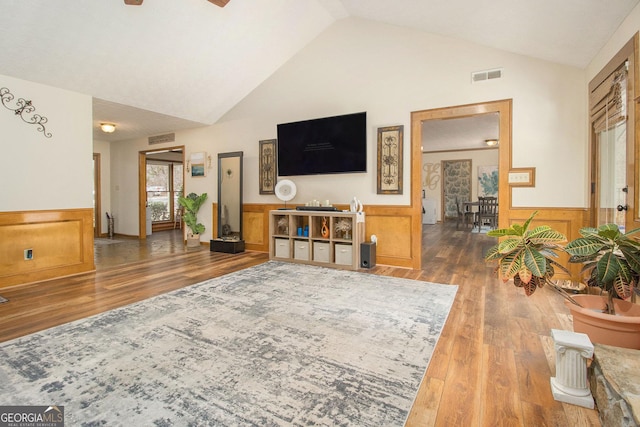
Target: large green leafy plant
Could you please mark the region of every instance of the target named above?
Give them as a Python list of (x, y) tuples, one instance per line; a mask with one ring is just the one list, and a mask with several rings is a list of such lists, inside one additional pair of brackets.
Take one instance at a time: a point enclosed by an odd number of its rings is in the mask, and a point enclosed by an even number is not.
[(640, 243), (629, 236), (638, 233), (640, 229), (636, 229), (625, 233), (621, 232), (616, 224), (605, 224), (596, 228), (586, 227), (580, 230), (581, 237), (569, 242), (565, 247), (565, 251), (571, 255), (569, 262), (574, 263), (584, 263), (582, 271), (585, 275), (587, 285), (600, 288), (608, 293), (607, 313), (615, 314), (612, 300), (615, 296), (625, 300), (638, 291), (637, 287), (640, 274)]
[(184, 209), (183, 219), (185, 223), (191, 231), (191, 235), (197, 235), (202, 234), (205, 230), (205, 226), (197, 221), (197, 213), (207, 197), (207, 192), (200, 195), (194, 193), (190, 193), (186, 196), (179, 196), (178, 202)]
[(528, 296), (534, 293), (536, 289), (547, 284), (556, 285), (551, 282), (556, 267), (568, 273), (567, 269), (555, 260), (559, 256), (557, 252), (563, 250), (559, 243), (566, 242), (566, 236), (546, 225), (538, 226), (530, 230), (529, 226), (537, 212), (536, 210), (522, 225), (514, 224), (507, 228), (488, 231), (487, 235), (502, 238), (499, 243), (489, 249), (485, 256), (486, 261), (498, 260), (498, 264), (496, 270), (499, 278), (506, 282), (512, 278), (515, 286), (522, 287)]

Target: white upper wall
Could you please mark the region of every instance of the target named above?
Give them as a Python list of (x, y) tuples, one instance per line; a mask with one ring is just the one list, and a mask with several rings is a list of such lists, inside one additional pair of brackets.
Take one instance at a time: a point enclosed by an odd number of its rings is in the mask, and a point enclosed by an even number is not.
[(613, 57), (640, 29), (640, 5), (639, 3), (626, 18), (610, 39), (597, 54), (589, 64), (586, 71), (587, 82), (593, 79), (597, 74)]
[(7, 88), (15, 98), (6, 104), (17, 109), (15, 102), (20, 98), (32, 101), (35, 112), (23, 116), (29, 121), (35, 113), (47, 118), (46, 131), (53, 135), (48, 139), (38, 130), (36, 125), (26, 123), (12, 111), (0, 105), (0, 146), (3, 154), (0, 158), (0, 181), (3, 189), (0, 193), (0, 211), (19, 211), (82, 208), (92, 208), (93, 173), (92, 168), (92, 102), (89, 96), (6, 76), (0, 75), (0, 88)]
[[(279, 123), (367, 110), (369, 130), (368, 174), (319, 177), (294, 177), (300, 196), (296, 197), (297, 203), (312, 199), (346, 202), (355, 194), (366, 204), (409, 204), (409, 167), (404, 168), (405, 195), (385, 196), (376, 194), (376, 127), (401, 124), (405, 126), (405, 162), (408, 167), (410, 137), (410, 113), (413, 111), (513, 98), (513, 167), (537, 167), (536, 188), (513, 190), (513, 206), (584, 207), (587, 199), (586, 176), (587, 153), (585, 76), (583, 70), (531, 58), (448, 38), (360, 19), (346, 19), (334, 24), (220, 120), (240, 120), (254, 130), (254, 140), (276, 138), (276, 123)], [(471, 84), (471, 72), (503, 67), (503, 79)], [(559, 178), (570, 191), (555, 192)], [(249, 187), (248, 197), (261, 198)]]
[[(368, 173), (296, 177), (290, 178), (298, 185), (298, 194), (291, 204), (303, 204), (310, 199), (329, 200), (334, 203), (348, 203), (355, 195), (365, 204), (410, 205), (410, 181), (409, 147), (411, 140), (410, 115), (412, 111), (513, 98), (513, 167), (536, 167), (536, 187), (513, 190), (513, 206), (562, 207), (585, 207), (587, 202), (586, 166), (587, 157), (585, 74), (582, 70), (405, 28), (358, 19), (348, 18), (334, 24), (250, 94), (213, 126), (176, 132), (176, 142), (169, 145), (186, 145), (186, 158), (193, 152), (205, 151), (214, 157), (214, 166), (205, 178), (186, 178), (186, 192), (208, 192), (210, 203), (217, 200), (216, 154), (220, 152), (244, 150), (244, 203), (282, 203), (274, 196), (258, 194), (258, 153), (259, 140), (277, 138), (276, 127), (279, 123), (364, 111), (368, 114)], [(145, 139), (112, 143), (112, 208), (122, 227), (118, 232), (137, 235), (137, 198), (137, 151), (163, 147), (150, 147)], [(376, 195), (376, 127), (404, 124), (404, 195)], [(503, 79), (471, 84), (471, 72), (499, 67), (504, 69)], [(201, 220), (208, 228), (203, 240), (210, 237), (211, 211), (203, 208)]]

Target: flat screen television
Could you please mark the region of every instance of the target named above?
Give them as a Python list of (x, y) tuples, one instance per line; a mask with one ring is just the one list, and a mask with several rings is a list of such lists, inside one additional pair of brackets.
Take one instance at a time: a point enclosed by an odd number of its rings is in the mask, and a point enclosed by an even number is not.
[(277, 125), (277, 152), (278, 176), (286, 176), (328, 174), (351, 173), (366, 172), (366, 153), (367, 139), (366, 112), (307, 120)]

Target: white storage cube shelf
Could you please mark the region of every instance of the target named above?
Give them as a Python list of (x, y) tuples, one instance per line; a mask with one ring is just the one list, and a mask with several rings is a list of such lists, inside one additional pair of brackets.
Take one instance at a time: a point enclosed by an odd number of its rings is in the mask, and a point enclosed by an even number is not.
[(323, 242), (313, 242), (313, 260), (317, 262), (328, 263), (330, 262), (330, 244)]
[(269, 247), (270, 259), (348, 269), (358, 269), (360, 261), (360, 243), (364, 242), (365, 228), (365, 214), (361, 212), (319, 211), (275, 210), (270, 212)]
[(351, 265), (353, 261), (353, 256), (352, 245), (340, 244), (335, 244), (335, 263), (342, 265)]
[(276, 238), (275, 241), (275, 257), (280, 258), (290, 258), (290, 242), (288, 239), (284, 239)]
[(294, 257), (296, 260), (300, 260), (309, 261), (309, 241), (294, 240)]

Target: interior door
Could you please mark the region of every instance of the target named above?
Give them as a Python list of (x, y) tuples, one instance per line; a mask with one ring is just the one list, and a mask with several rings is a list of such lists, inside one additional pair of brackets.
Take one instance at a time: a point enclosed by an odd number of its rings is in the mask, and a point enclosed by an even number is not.
[(638, 183), (636, 148), (635, 116), (636, 107), (634, 84), (637, 77), (635, 53), (638, 45), (638, 34), (636, 34), (590, 83), (590, 115), (592, 150), (592, 168), (591, 225), (599, 225), (607, 223), (616, 223), (622, 231), (627, 231), (640, 227), (640, 211), (638, 207), (640, 198), (640, 187)]

